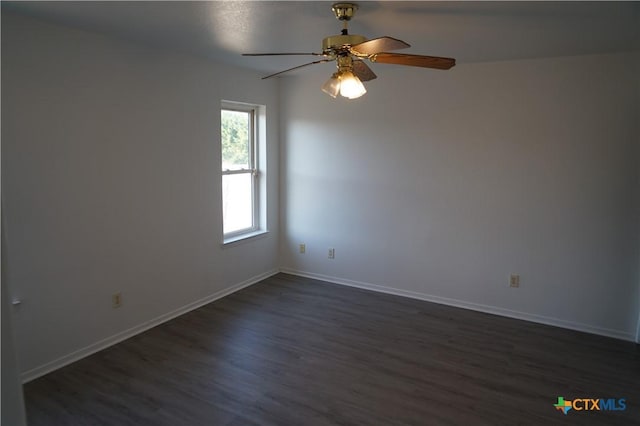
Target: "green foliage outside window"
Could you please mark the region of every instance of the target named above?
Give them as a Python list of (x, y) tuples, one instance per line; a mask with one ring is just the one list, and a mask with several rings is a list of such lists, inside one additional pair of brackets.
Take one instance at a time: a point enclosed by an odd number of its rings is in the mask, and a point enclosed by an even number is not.
[(240, 111), (222, 110), (221, 115), (222, 163), (222, 169), (234, 169), (249, 168), (249, 149), (250, 113)]

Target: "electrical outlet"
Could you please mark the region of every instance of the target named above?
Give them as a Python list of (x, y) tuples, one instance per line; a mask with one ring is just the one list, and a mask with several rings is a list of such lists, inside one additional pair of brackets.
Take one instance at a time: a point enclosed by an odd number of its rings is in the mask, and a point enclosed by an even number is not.
[(509, 283), (510, 287), (517, 288), (519, 287), (520, 283), (520, 276), (517, 274), (511, 274), (510, 276)]
[(306, 252), (306, 245), (304, 243), (300, 243), (302, 244), (299, 244), (299, 253), (301, 254), (305, 254)]
[(122, 297), (121, 292), (117, 292), (112, 295), (112, 306), (113, 308), (117, 308), (121, 307), (122, 301)]
[(330, 259), (334, 259), (335, 257), (335, 249), (333, 248), (329, 248), (328, 251), (328, 258)]

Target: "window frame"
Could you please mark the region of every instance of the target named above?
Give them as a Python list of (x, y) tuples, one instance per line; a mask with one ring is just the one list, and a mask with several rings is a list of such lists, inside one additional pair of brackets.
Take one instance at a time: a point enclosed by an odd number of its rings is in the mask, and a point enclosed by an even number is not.
[[(221, 186), (222, 228), (223, 244), (225, 245), (266, 233), (264, 226), (265, 221), (263, 217), (264, 213), (261, 202), (264, 197), (261, 193), (264, 189), (261, 180), (262, 176), (261, 169), (260, 146), (264, 133), (260, 126), (264, 121), (264, 107), (257, 105), (228, 101), (222, 101), (220, 111), (220, 129), (222, 129), (222, 111), (231, 111), (249, 113), (249, 127), (248, 131), (249, 141), (249, 163), (247, 169), (231, 170), (222, 168), (222, 135), (220, 135), (220, 150), (221, 158), (220, 165), (221, 175), (220, 182)], [(249, 227), (224, 233), (224, 190), (222, 186), (225, 176), (242, 174), (251, 174), (251, 211), (252, 225)]]

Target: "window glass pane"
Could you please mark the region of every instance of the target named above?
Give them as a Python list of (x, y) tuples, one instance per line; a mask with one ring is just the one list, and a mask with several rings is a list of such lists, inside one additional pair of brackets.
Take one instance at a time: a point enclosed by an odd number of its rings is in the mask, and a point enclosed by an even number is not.
[(253, 221), (252, 214), (253, 210), (252, 201), (252, 173), (240, 173), (242, 174), (222, 175), (223, 197), (223, 230), (225, 234), (253, 227)]
[(250, 134), (251, 130), (250, 123), (251, 113), (242, 111), (222, 110), (221, 115), (222, 162), (222, 170), (237, 170), (250, 168)]

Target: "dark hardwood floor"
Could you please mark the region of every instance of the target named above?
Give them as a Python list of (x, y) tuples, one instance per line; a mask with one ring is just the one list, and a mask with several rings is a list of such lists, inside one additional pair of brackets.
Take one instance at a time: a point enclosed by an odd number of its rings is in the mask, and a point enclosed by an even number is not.
[[(519, 424), (640, 425), (640, 349), (633, 343), (404, 298), (279, 274), (29, 383), (24, 387), (29, 425), (174, 425), (515, 425)], [(552, 407), (560, 395), (566, 398), (626, 398), (627, 408), (623, 411), (569, 411), (566, 416)]]

